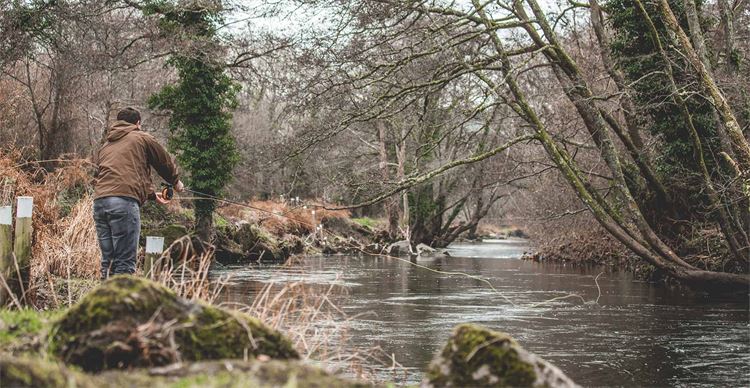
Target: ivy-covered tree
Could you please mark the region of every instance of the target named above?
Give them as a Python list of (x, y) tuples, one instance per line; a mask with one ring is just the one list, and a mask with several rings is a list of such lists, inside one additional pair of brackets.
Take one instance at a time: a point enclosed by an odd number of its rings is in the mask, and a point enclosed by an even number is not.
[[(206, 2), (176, 3), (168, 1), (149, 2), (143, 9), (144, 13), (161, 15), (160, 26), (164, 33), (179, 34), (181, 41), (185, 43), (184, 50), (169, 57), (168, 64), (176, 68), (179, 79), (177, 83), (165, 87), (149, 99), (149, 106), (153, 109), (163, 109), (171, 112), (169, 126), (171, 133), (169, 148), (176, 153), (181, 167), (189, 173), (185, 183), (193, 190), (213, 196), (220, 195), (231, 178), (239, 159), (234, 138), (230, 133), (232, 125), (232, 111), (237, 105), (236, 95), (240, 87), (227, 75), (218, 44), (217, 27), (222, 19), (222, 9), (218, 2), (206, 7)], [(213, 236), (213, 212), (216, 206), (215, 200), (197, 199), (195, 203), (196, 229), (199, 236), (208, 241)]]
[[(654, 209), (658, 211), (670, 211), (670, 216), (690, 220), (707, 211), (708, 202), (704, 192), (695, 146), (680, 106), (672, 99), (673, 95), (663, 59), (659, 54), (652, 38), (647, 32), (649, 27), (632, 0), (611, 0), (605, 3), (614, 32), (611, 50), (635, 93), (634, 98), (645, 128), (654, 136), (661, 140), (656, 167), (661, 178), (665, 180), (671, 198), (670, 209)], [(717, 149), (719, 140), (716, 131), (717, 123), (712, 114), (713, 108), (707, 100), (701, 97), (701, 91), (694, 81), (692, 86), (686, 87), (685, 94), (692, 94), (685, 101), (695, 128), (704, 148)], [(675, 80), (690, 80), (692, 72), (683, 54), (667, 45), (667, 53), (672, 64)], [(657, 5), (644, 1), (645, 8), (653, 17), (654, 24), (662, 40), (668, 41), (666, 28), (659, 17)], [(673, 0), (670, 5), (682, 16), (683, 0)], [(713, 159), (706, 159), (707, 166), (712, 173), (717, 166)], [(686, 29), (688, 21), (681, 20)], [(695, 6), (702, 6), (699, 0)]]
[[(702, 0), (663, 0), (654, 4), (637, 0), (610, 0), (606, 4), (614, 32), (612, 51), (634, 91), (634, 99), (641, 115), (645, 116), (646, 127), (653, 135), (661, 140), (657, 166), (663, 176), (672, 200), (669, 207), (660, 206), (650, 211), (653, 223), (667, 238), (675, 240), (694, 233), (693, 228), (704, 228), (707, 223), (717, 223), (727, 239), (729, 249), (739, 263), (746, 263), (747, 251), (747, 224), (742, 224), (748, 219), (747, 196), (736, 182), (740, 181), (742, 174), (737, 172), (733, 162), (727, 163), (730, 154), (736, 154), (739, 160), (744, 160), (744, 146), (734, 148), (731, 129), (713, 104), (705, 81), (711, 77), (709, 71), (714, 65), (715, 52), (705, 46), (701, 13)], [(675, 30), (689, 31), (694, 43), (690, 44), (699, 66), (685, 54), (685, 47), (679, 47)], [(694, 71), (700, 67), (706, 74)]]

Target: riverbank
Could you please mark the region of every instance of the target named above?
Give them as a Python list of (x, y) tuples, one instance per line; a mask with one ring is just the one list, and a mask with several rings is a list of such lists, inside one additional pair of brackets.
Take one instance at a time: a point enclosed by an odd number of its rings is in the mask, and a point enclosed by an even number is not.
[(632, 274), (637, 279), (648, 281), (657, 281), (661, 279), (656, 272), (654, 267), (644, 263), (607, 234), (599, 231), (576, 234), (567, 234), (563, 236), (546, 239), (532, 238), (533, 250), (525, 252), (520, 259), (543, 263), (557, 263), (576, 266), (603, 266), (618, 271), (624, 271)]
[[(684, 285), (634, 254), (598, 226), (587, 230), (577, 232), (572, 230), (561, 232), (544, 234), (542, 238), (538, 233), (531, 234), (531, 240), (534, 249), (524, 253), (521, 259), (538, 262), (557, 263), (578, 266), (603, 266), (613, 270), (631, 273), (635, 279), (648, 282), (666, 284), (670, 286), (684, 287)], [(699, 269), (722, 272), (745, 273), (747, 264), (734, 261), (723, 241), (720, 230), (705, 229), (693, 236), (682, 236), (671, 244), (676, 248), (676, 253), (688, 263)]]
[[(200, 387), (254, 386), (263, 387), (330, 386), (345, 387), (394, 386), (389, 382), (346, 377), (322, 368), (327, 362), (320, 360), (314, 362), (286, 335), (246, 312), (217, 307), (202, 301), (185, 299), (166, 287), (145, 279), (129, 276), (119, 276), (102, 283), (70, 308), (49, 312), (26, 310), (0, 310), (0, 324), (4, 329), (0, 339), (0, 383), (16, 387), (86, 387), (109, 386)], [(474, 325), (458, 325), (446, 344), (426, 370), (423, 386), (468, 385), (491, 385), (574, 387), (574, 383), (556, 367), (524, 349), (511, 336)]]

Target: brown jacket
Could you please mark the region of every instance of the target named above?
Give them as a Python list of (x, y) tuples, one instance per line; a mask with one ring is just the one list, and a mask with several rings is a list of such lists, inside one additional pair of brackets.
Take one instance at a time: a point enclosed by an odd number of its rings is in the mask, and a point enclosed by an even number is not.
[(151, 166), (167, 183), (176, 184), (179, 179), (178, 171), (166, 150), (156, 140), (152, 135), (139, 130), (136, 125), (123, 121), (116, 121), (108, 131), (107, 141), (98, 151), (93, 160), (97, 167), (94, 184), (95, 190), (94, 197), (99, 198), (113, 196), (122, 196), (136, 199), (142, 204), (148, 199), (153, 197), (154, 192), (151, 179)]

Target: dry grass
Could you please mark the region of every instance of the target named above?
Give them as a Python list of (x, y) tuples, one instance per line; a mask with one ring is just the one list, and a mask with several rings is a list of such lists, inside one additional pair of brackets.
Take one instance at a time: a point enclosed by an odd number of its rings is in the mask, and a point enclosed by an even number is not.
[[(76, 290), (70, 282), (77, 282), (80, 286), (80, 279), (89, 280), (91, 287), (96, 284), (100, 273), (100, 252), (92, 213), (93, 199), (88, 195), (73, 206), (69, 215), (36, 232), (36, 242), (33, 246), (30, 287), (34, 292), (32, 300), (39, 306), (51, 304), (55, 307), (73, 304), (84, 290)], [(64, 300), (60, 301), (57, 297), (58, 291), (55, 285), (62, 280), (66, 283)]]
[(214, 303), (227, 283), (229, 278), (220, 278), (209, 281), (209, 270), (214, 257), (214, 247), (203, 244), (197, 248), (189, 236), (185, 236), (173, 242), (155, 262), (149, 278), (174, 290), (177, 295), (192, 300), (202, 300), (210, 303)]
[[(98, 278), (99, 268), (99, 254), (95, 230), (92, 217), (92, 200), (87, 194), (72, 204), (62, 195), (75, 187), (83, 188), (83, 192), (88, 191), (90, 177), (86, 170), (87, 161), (82, 159), (68, 159), (50, 174), (35, 162), (22, 162), (19, 152), (0, 153), (0, 205), (14, 204), (16, 196), (32, 196), (34, 201), (32, 253), (29, 286), (24, 299), (40, 308), (65, 305), (75, 301), (77, 295), (91, 287), (84, 280), (93, 280)], [(70, 207), (70, 212), (66, 217), (61, 217), (63, 207)], [(60, 290), (64, 290), (64, 295), (60, 295)]]
[[(328, 210), (322, 209), (322, 203), (312, 201), (307, 208), (300, 206), (290, 206), (286, 203), (274, 201), (251, 201), (247, 204), (256, 209), (233, 205), (223, 206), (219, 212), (226, 218), (235, 222), (248, 222), (260, 224), (271, 233), (277, 236), (288, 234), (304, 235), (312, 233), (316, 225), (333, 218), (350, 218), (349, 212), (344, 210)], [(314, 218), (311, 210), (316, 209)]]
[[(389, 368), (392, 372), (391, 381), (406, 381), (407, 371), (391, 356), (378, 347), (362, 349), (356, 346), (349, 335), (351, 322), (360, 316), (348, 316), (338, 305), (347, 295), (347, 288), (335, 281), (331, 284), (325, 285), (297, 282), (281, 284), (273, 283), (266, 284), (257, 294), (250, 306), (233, 307), (257, 317), (270, 326), (286, 334), (304, 359), (314, 362), (333, 373), (340, 373), (359, 380), (378, 382), (377, 369)], [(296, 258), (291, 258), (285, 265), (300, 268)]]
[(33, 254), (34, 258), (31, 274), (33, 279), (40, 278), (49, 273), (60, 276), (96, 279), (99, 275), (100, 259), (100, 252), (92, 213), (93, 199), (87, 195), (73, 206), (70, 214), (38, 232)]

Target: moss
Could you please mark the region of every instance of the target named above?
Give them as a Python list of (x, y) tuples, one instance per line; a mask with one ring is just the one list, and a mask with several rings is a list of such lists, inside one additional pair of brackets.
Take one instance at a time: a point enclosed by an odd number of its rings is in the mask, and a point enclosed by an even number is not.
[(223, 360), (191, 363), (183, 363), (172, 366), (155, 376), (150, 374), (148, 370), (140, 369), (129, 371), (107, 371), (98, 375), (97, 379), (109, 386), (149, 386), (155, 388), (167, 387), (174, 388), (205, 387), (220, 387), (224, 388), (239, 387), (319, 387), (323, 388), (334, 387), (354, 388), (371, 386), (370, 384), (353, 381), (338, 377), (316, 367), (292, 360), (273, 360), (265, 362), (257, 361)]
[(368, 228), (373, 229), (376, 227), (377, 221), (371, 218), (367, 217), (363, 217), (361, 218), (353, 218), (352, 221), (360, 225), (361, 226)]
[(257, 248), (258, 245), (270, 251), (275, 255), (279, 248), (279, 243), (273, 235), (260, 226), (252, 224), (246, 224), (240, 229), (240, 233), (243, 234), (246, 239), (241, 241), (243, 248), (250, 249)]
[(214, 213), (213, 221), (216, 228), (225, 228), (229, 226), (230, 224), (229, 220), (217, 213)]
[(320, 369), (294, 361), (247, 362), (237, 361), (219, 362), (196, 364), (175, 372), (179, 375), (187, 373), (189, 375), (174, 379), (167, 385), (174, 388), (201, 387), (294, 387), (300, 386), (309, 387), (367, 387), (371, 385), (339, 378)]
[(184, 226), (179, 224), (168, 224), (157, 227), (143, 228), (141, 234), (144, 245), (146, 236), (151, 236), (164, 237), (164, 246), (165, 248), (172, 244), (176, 240), (190, 233), (188, 229)]
[(0, 382), (2, 386), (17, 387), (96, 387), (101, 385), (95, 383), (91, 378), (78, 372), (72, 371), (61, 365), (36, 358), (16, 358), (0, 354)]
[(12, 310), (0, 309), (0, 348), (9, 353), (20, 353), (38, 350), (40, 344), (39, 338), (46, 330), (52, 320), (61, 314), (61, 310), (39, 311), (30, 309)]
[(537, 378), (533, 365), (523, 360), (518, 351), (519, 345), (510, 337), (505, 334), (489, 330), (470, 324), (464, 324), (456, 327), (452, 336), (440, 355), (438, 361), (432, 364), (427, 373), (427, 377), (431, 384), (438, 386), (452, 385), (457, 386), (507, 386), (526, 387), (533, 386)]
[(183, 208), (181, 207), (177, 214), (182, 220), (187, 221), (194, 223), (196, 219), (195, 217), (195, 213), (194, 209), (190, 208)]
[(463, 324), (456, 327), (447, 344), (432, 362), (426, 374), (423, 386), (433, 386), (437, 387), (448, 386), (530, 387), (578, 387), (575, 383), (556, 367), (543, 359), (525, 350), (512, 338), (506, 334), (469, 324)]
[(153, 369), (111, 370), (95, 375), (85, 374), (58, 363), (51, 362), (40, 358), (16, 358), (0, 354), (0, 382), (2, 386), (23, 387), (99, 387), (110, 386), (166, 388), (211, 387), (319, 387), (323, 388), (334, 387), (354, 388), (371, 386), (371, 384), (340, 378), (316, 367), (293, 360), (250, 361), (232, 360), (211, 361), (177, 364), (155, 373)]
[(298, 358), (289, 340), (276, 331), (265, 326), (258, 320), (245, 314), (225, 310), (202, 303), (188, 301), (175, 295), (171, 290), (148, 280), (131, 276), (117, 276), (105, 282), (87, 295), (55, 322), (50, 332), (49, 343), (50, 352), (58, 356), (67, 363), (78, 365), (86, 370), (95, 371), (116, 367), (164, 365), (177, 359), (194, 360), (253, 357), (263, 354), (273, 358)]

